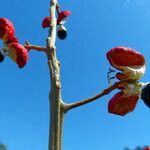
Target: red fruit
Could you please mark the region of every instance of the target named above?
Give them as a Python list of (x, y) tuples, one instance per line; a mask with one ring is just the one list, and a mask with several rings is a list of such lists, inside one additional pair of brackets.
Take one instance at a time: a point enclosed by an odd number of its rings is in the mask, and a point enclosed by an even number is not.
[(28, 53), (25, 47), (18, 43), (13, 43), (13, 42), (9, 44), (8, 47), (9, 48), (8, 51), (9, 56), (11, 57), (13, 61), (15, 61), (18, 65), (19, 68), (21, 68), (25, 66), (28, 60)]
[(120, 92), (118, 93), (112, 97), (113, 98), (109, 101), (108, 105), (108, 109), (109, 113), (111, 113), (122, 116), (126, 115), (128, 113), (133, 111), (136, 105), (139, 98), (139, 95), (126, 95), (122, 92)]
[[(58, 24), (64, 19), (71, 15), (71, 12), (67, 10), (63, 11), (62, 11), (58, 14), (57, 23)], [(44, 18), (42, 22), (42, 26), (43, 28), (47, 28), (50, 27), (51, 18), (52, 17), (48, 16)]]
[(119, 80), (136, 80), (140, 79), (143, 74), (144, 74), (145, 70), (145, 60), (142, 54), (130, 48), (125, 48), (127, 47), (119, 46), (121, 47), (116, 47), (111, 49), (107, 54), (107, 58), (112, 66), (116, 68), (117, 69), (122, 71), (122, 73), (117, 73), (116, 76)]
[(49, 16), (47, 17), (45, 17), (42, 22), (42, 27), (45, 28), (50, 27), (51, 17)]
[(0, 39), (4, 40), (6, 42), (15, 42), (13, 41), (17, 42), (16, 41), (18, 42), (18, 39), (17, 41), (14, 35), (15, 31), (15, 30), (12, 22), (9, 20), (5, 18), (0, 18)]
[(120, 69), (120, 66), (143, 66), (145, 64), (145, 60), (142, 54), (130, 48), (125, 48), (127, 47), (119, 46), (121, 47), (116, 47), (111, 49), (107, 54), (107, 58), (111, 64), (113, 66), (118, 69)]
[(121, 90), (121, 91), (114, 95), (111, 99), (108, 104), (108, 109), (109, 113), (112, 113), (118, 115), (123, 116), (132, 111), (133, 111), (140, 96), (140, 95), (142, 88), (142, 84), (138, 82), (129, 83), (124, 81), (122, 83), (122, 81), (120, 82), (116, 82), (118, 83), (116, 88), (120, 90)]
[(58, 15), (57, 24), (58, 24), (64, 19), (71, 15), (71, 12), (68, 10), (64, 10), (66, 11), (61, 11)]

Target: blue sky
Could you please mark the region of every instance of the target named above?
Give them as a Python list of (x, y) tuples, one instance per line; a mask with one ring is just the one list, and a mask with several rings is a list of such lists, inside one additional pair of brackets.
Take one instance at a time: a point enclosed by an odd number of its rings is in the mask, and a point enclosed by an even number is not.
[[(60, 0), (61, 10), (68, 9), (72, 11), (72, 15), (66, 24), (68, 31), (68, 35), (67, 39), (63, 41), (57, 40), (57, 55), (61, 65), (62, 96), (65, 102), (68, 103), (80, 100), (96, 94), (108, 86), (107, 79), (107, 75), (109, 64), (105, 55), (110, 48), (117, 46), (124, 46), (131, 47), (141, 52), (145, 56), (147, 68), (146, 75), (141, 79), (146, 82), (150, 80), (150, 53), (149, 55), (150, 47), (150, 0), (94, 0), (90, 1), (80, 0), (71, 1)], [(0, 141), (8, 146), (9, 150), (36, 150), (47, 149), (48, 135), (49, 113), (48, 93), (50, 88), (49, 74), (46, 55), (32, 50), (29, 55), (29, 62), (23, 69), (19, 69), (8, 57), (0, 66), (0, 96)], [(140, 99), (134, 111), (123, 117), (112, 115), (107, 112), (107, 103), (116, 91), (99, 100), (71, 111), (66, 115), (64, 127), (63, 146), (63, 150), (121, 150), (126, 146), (132, 148), (138, 146), (149, 145), (150, 110), (144, 104)], [(26, 39), (32, 44), (45, 45), (45, 40), (48, 34), (47, 29), (42, 29), (41, 24), (42, 19), (49, 14), (48, 9), (49, 5), (49, 1), (45, 0), (31, 1), (7, 0), (1, 2), (0, 9), (0, 17), (5, 17), (9, 19), (14, 23), (16, 30), (16, 34), (19, 38), (19, 42), (23, 44)]]

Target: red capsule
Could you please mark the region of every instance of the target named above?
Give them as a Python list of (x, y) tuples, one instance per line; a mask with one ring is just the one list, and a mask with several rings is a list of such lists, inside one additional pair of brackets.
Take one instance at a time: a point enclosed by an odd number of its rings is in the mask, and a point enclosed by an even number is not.
[(140, 94), (142, 90), (142, 83), (137, 82), (129, 83), (125, 81), (120, 81), (122, 82), (117, 82), (117, 86), (116, 88), (120, 90), (121, 90), (121, 91), (114, 95), (110, 100), (108, 104), (108, 112), (113, 114), (123, 116), (130, 112), (132, 112), (134, 109), (140, 96)]
[(18, 40), (14, 35), (15, 31), (13, 23), (9, 20), (5, 18), (0, 18), (0, 39), (4, 40), (4, 42), (18, 42)]
[(42, 22), (42, 26), (43, 28), (47, 28), (50, 27), (51, 18), (52, 17), (48, 16), (44, 18)]
[(111, 65), (115, 68), (122, 71), (121, 73), (117, 73), (116, 76), (119, 80), (137, 80), (141, 78), (145, 72), (145, 60), (142, 54), (138, 52), (133, 49), (120, 46), (121, 47), (116, 47), (109, 50), (107, 54), (107, 58)]
[(25, 66), (28, 60), (28, 53), (25, 47), (18, 43), (13, 43), (13, 42), (9, 44), (8, 47), (8, 53), (12, 60), (17, 63), (19, 68), (21, 68)]
[(71, 14), (72, 13), (68, 10), (64, 10), (66, 11), (62, 11), (58, 14), (57, 23), (58, 24), (60, 24), (61, 21), (66, 18), (70, 16)]
[(126, 115), (128, 113), (133, 111), (136, 105), (139, 98), (139, 95), (126, 95), (122, 92), (120, 92), (118, 93), (112, 97), (108, 104), (108, 109), (109, 113), (111, 113), (122, 116)]
[[(71, 12), (67, 10), (63, 11), (61, 11), (58, 15), (57, 21), (57, 25), (60, 24), (61, 21), (71, 15)], [(49, 28), (50, 26), (51, 18), (52, 17), (48, 16), (44, 18), (42, 22), (42, 27), (45, 28)]]
[(120, 69), (120, 67), (125, 66), (141, 66), (145, 65), (145, 60), (142, 54), (133, 49), (124, 47), (123, 46), (112, 48), (109, 52), (108, 50), (107, 57), (107, 58), (111, 64), (113, 66), (118, 69)]

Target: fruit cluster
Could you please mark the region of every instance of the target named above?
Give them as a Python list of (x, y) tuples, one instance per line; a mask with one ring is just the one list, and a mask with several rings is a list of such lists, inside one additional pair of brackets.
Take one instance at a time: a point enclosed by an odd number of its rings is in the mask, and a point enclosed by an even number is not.
[(20, 44), (18, 43), (18, 39), (19, 38), (15, 37), (15, 31), (13, 23), (9, 20), (5, 18), (0, 18), (0, 39), (3, 40), (4, 46), (4, 47), (5, 48), (1, 49), (0, 56), (0, 61), (1, 63), (4, 59), (4, 57), (8, 55), (15, 63), (17, 63), (19, 68), (21, 68), (25, 66), (28, 60), (28, 52), (26, 48)]
[[(69, 17), (71, 14), (72, 13), (68, 10), (63, 10), (65, 11), (58, 12), (57, 23), (57, 34), (58, 38), (62, 40), (66, 38), (67, 36), (67, 31), (64, 25), (65, 22), (68, 16)], [(51, 23), (51, 18), (52, 17), (48, 16), (44, 18), (42, 22), (42, 27), (45, 28), (49, 28)]]
[(148, 83), (144, 84), (144, 83), (137, 81), (144, 75), (145, 71), (145, 60), (142, 54), (130, 48), (123, 47), (121, 46), (122, 47), (117, 47), (113, 48), (107, 52), (107, 58), (110, 64), (115, 68), (121, 72), (116, 73), (116, 78), (119, 80), (117, 88), (121, 91), (114, 95), (111, 99), (108, 104), (108, 110), (109, 112), (114, 114), (123, 116), (132, 111), (133, 111), (136, 105), (139, 98), (141, 97), (146, 105), (150, 108), (150, 93), (149, 95), (150, 84)]

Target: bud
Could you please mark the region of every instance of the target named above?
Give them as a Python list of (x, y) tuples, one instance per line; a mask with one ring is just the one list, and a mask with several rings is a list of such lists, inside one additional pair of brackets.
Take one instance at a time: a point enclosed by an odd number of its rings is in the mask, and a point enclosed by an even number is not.
[(58, 28), (57, 33), (58, 38), (62, 40), (64, 40), (67, 36), (67, 32), (66, 28), (62, 25), (61, 24)]

